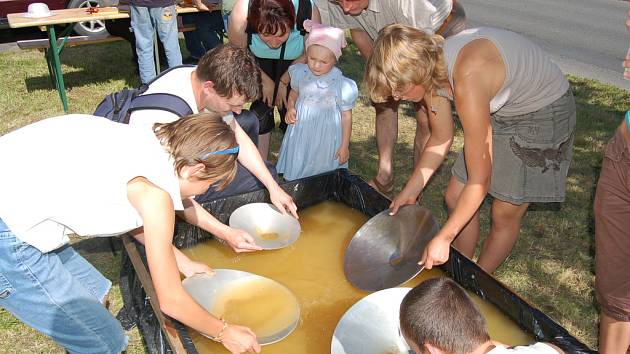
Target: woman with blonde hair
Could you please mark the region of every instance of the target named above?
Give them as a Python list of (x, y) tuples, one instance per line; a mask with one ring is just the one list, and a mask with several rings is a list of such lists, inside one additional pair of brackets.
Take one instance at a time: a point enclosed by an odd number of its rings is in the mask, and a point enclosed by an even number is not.
[(421, 262), (427, 269), (447, 261), (451, 242), (465, 255), (472, 258), (480, 234), (478, 210), (488, 192), (494, 199), (492, 205), (492, 225), (478, 260), (479, 266), (491, 273), (506, 259), (517, 239), (522, 219), (530, 202), (563, 202), (565, 195), (566, 177), (571, 158), (575, 123), (575, 104), (568, 82), (560, 70), (537, 45), (517, 34), (506, 30), (491, 28), (469, 29), (447, 39), (404, 25), (390, 25), (382, 30), (375, 44), (373, 53), (367, 64), (365, 78), (369, 96), (375, 102), (383, 102), (389, 99), (423, 102), (428, 106), (431, 135), (417, 165), (402, 191), (395, 197), (390, 207), (395, 214), (400, 206), (414, 203), (432, 175), (442, 163), (453, 141), (453, 126), (450, 101), (454, 101), (464, 134), (464, 147), (452, 169), (452, 176), (444, 193), (450, 217), (424, 251)]

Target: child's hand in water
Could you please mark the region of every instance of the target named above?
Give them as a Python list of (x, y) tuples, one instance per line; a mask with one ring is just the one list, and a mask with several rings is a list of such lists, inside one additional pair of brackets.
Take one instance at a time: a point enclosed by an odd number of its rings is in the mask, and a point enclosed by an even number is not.
[(335, 155), (335, 159), (337, 159), (339, 163), (339, 164), (343, 164), (347, 162), (349, 158), (349, 151), (348, 147), (341, 146), (337, 151)]
[(287, 124), (295, 124), (297, 120), (297, 112), (295, 108), (290, 108), (287, 111), (286, 115), (285, 113), (285, 120)]

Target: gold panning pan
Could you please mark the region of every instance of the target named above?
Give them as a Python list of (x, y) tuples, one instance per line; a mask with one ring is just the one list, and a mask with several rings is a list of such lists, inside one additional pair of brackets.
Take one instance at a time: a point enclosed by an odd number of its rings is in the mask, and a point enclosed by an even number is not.
[(344, 258), (344, 273), (349, 282), (354, 286), (362, 290), (373, 291), (399, 286), (417, 275), (423, 268), (417, 264), (421, 259), (423, 250), (439, 229), (437, 221), (427, 209), (414, 204), (401, 207), (395, 216), (389, 215), (389, 209), (384, 210), (370, 219), (356, 232), (346, 250)]
[(403, 337), (399, 328), (399, 308), (403, 298), (412, 288), (390, 288), (373, 293), (361, 299), (348, 309), (336, 326), (331, 344), (331, 354), (413, 354)]
[(300, 314), (299, 302), (293, 293), (283, 285), (271, 279), (247, 272), (228, 269), (216, 269), (216, 274), (212, 276), (200, 274), (184, 279), (182, 284), (185, 289), (199, 304), (216, 317), (225, 319), (229, 323), (248, 327), (256, 334), (259, 344), (264, 345), (277, 342), (289, 335), (296, 327), (299, 322)]
[(251, 203), (238, 208), (230, 215), (229, 222), (230, 227), (243, 230), (250, 234), (254, 239), (256, 244), (264, 249), (269, 250), (282, 248), (290, 245), (298, 239), (301, 231), (301, 227), (297, 219), (288, 214), (286, 215), (282, 214), (274, 205), (266, 203)]

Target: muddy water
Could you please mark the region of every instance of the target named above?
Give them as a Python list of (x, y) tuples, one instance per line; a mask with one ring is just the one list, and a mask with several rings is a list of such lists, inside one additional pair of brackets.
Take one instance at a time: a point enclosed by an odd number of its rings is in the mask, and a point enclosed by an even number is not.
[[(267, 354), (279, 353), (310, 354), (320, 354), (329, 353), (331, 340), (336, 324), (348, 308), (369, 293), (354, 288), (347, 282), (343, 273), (343, 261), (344, 251), (352, 236), (368, 220), (365, 215), (340, 203), (325, 202), (299, 212), (302, 232), (297, 242), (284, 249), (237, 255), (229, 247), (211, 241), (183, 251), (193, 259), (204, 262), (215, 268), (225, 268), (243, 270), (273, 279), (287, 286), (299, 299), (301, 310), (300, 323), (294, 332), (282, 341), (264, 347), (263, 352)], [(488, 320), (489, 332), (492, 338), (510, 345), (525, 344), (534, 341), (531, 337), (519, 329), (518, 326), (492, 305), (475, 296), (474, 299)], [(230, 353), (219, 344), (215, 343), (191, 330), (191, 336), (199, 352), (219, 354)], [(426, 270), (403, 286), (413, 287), (427, 278), (445, 276), (440, 270)], [(265, 312), (268, 306), (250, 306), (247, 311), (252, 311), (254, 321), (260, 321), (256, 311)], [(243, 322), (249, 320), (243, 317)]]
[(265, 278), (245, 279), (233, 282), (230, 286), (217, 293), (214, 307), (211, 312), (216, 316), (224, 319), (229, 323), (234, 323), (249, 327), (261, 338), (272, 336), (280, 329), (287, 328), (294, 323), (299, 314), (300, 308), (294, 296), (288, 289), (277, 283)]

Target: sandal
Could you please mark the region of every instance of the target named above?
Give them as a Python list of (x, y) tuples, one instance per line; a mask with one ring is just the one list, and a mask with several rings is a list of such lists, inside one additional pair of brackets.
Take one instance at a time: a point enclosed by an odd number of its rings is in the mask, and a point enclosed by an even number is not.
[(389, 182), (385, 184), (380, 183), (376, 177), (375, 177), (368, 181), (369, 185), (380, 193), (385, 195), (391, 193), (393, 190), (394, 185), (394, 181), (393, 179)]

